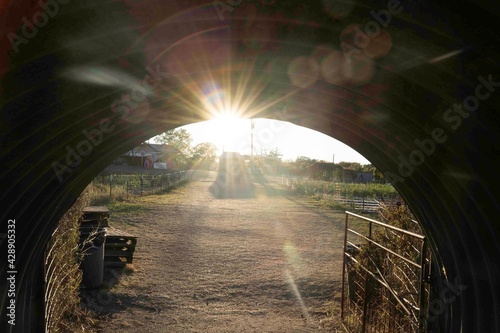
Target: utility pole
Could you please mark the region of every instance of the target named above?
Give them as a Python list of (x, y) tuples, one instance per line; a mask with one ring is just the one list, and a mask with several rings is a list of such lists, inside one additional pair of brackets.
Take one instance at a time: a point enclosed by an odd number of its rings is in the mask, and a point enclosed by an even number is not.
[(253, 118), (250, 118), (251, 130), (250, 129), (251, 143), (251, 155), (250, 166), (251, 174), (255, 173), (254, 172), (253, 167), (254, 169), (254, 164), (253, 147), (253, 131), (254, 127)]

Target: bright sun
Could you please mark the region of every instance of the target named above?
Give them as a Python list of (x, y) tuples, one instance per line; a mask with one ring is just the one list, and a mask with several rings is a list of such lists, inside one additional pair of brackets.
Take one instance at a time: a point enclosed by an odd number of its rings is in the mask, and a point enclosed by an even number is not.
[(216, 142), (213, 142), (217, 145), (221, 152), (224, 151), (237, 150), (238, 145), (237, 143), (242, 140), (242, 134), (249, 125), (249, 120), (240, 117), (237, 110), (229, 109), (231, 110), (219, 113), (214, 116), (213, 120), (209, 121), (213, 130), (214, 138)]
[(231, 123), (235, 123), (234, 122), (242, 119), (239, 115), (237, 111), (238, 110), (231, 109), (230, 110), (219, 113), (215, 115), (213, 120), (221, 126), (231, 125)]
[[(210, 81), (201, 87), (200, 100), (208, 119), (207, 124), (210, 128), (211, 137), (213, 138), (213, 142), (218, 148), (219, 152), (230, 151), (236, 151), (242, 153), (249, 149), (248, 139), (250, 136), (250, 125), (248, 106), (244, 101), (247, 98), (241, 93), (235, 92), (231, 95), (231, 89), (224, 89), (222, 85)], [(238, 91), (243, 91), (239, 86)], [(225, 85), (230, 86), (230, 84)]]

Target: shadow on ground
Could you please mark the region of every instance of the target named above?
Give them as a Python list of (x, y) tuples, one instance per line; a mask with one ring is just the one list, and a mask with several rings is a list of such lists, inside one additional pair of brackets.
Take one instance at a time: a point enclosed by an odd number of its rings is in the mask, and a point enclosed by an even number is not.
[(81, 303), (80, 304), (83, 309), (91, 311), (99, 316), (104, 315), (109, 315), (126, 309), (132, 307), (141, 307), (149, 311), (149, 307), (140, 305), (140, 300), (126, 300), (122, 298), (131, 298), (128, 296), (119, 294), (113, 291), (113, 287), (119, 283), (120, 279), (133, 273), (133, 270), (128, 266), (106, 266), (105, 264), (104, 269), (103, 284), (97, 288), (88, 289), (82, 288), (80, 292)]

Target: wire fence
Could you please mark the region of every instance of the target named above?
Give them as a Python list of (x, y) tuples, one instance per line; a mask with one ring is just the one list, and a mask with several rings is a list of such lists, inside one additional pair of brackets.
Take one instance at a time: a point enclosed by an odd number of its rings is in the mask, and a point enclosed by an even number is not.
[(109, 199), (127, 199), (133, 196), (140, 196), (158, 193), (177, 187), (183, 182), (188, 180), (190, 172), (186, 171), (175, 171), (175, 172), (148, 174), (111, 174), (98, 176), (92, 181), (92, 185), (96, 191), (109, 193)]

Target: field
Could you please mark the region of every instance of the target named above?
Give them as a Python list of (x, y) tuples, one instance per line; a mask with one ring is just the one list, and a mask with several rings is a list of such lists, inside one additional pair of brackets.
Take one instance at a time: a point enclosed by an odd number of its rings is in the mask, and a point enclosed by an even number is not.
[(398, 194), (396, 190), (391, 184), (371, 183), (364, 184), (356, 183), (335, 183), (322, 181), (306, 180), (296, 180), (293, 182), (298, 194), (305, 195), (316, 195), (321, 194), (326, 195), (337, 196), (347, 198), (361, 198), (383, 200), (389, 200), (397, 198)]

